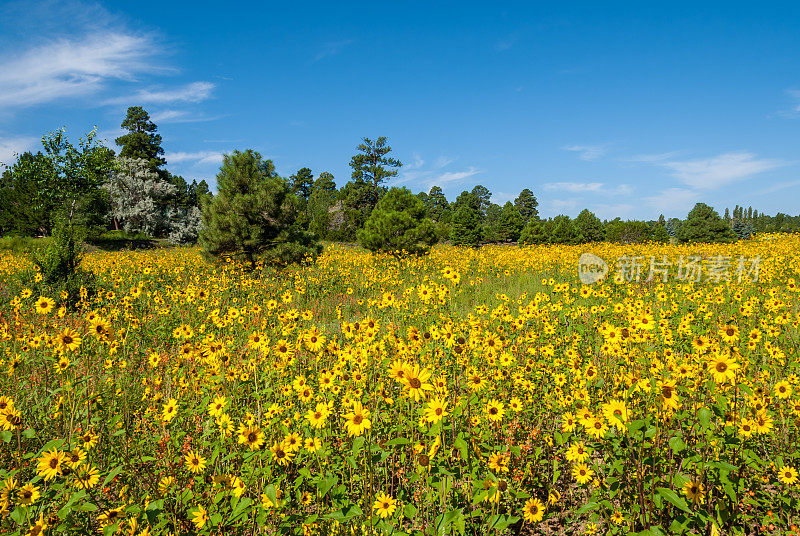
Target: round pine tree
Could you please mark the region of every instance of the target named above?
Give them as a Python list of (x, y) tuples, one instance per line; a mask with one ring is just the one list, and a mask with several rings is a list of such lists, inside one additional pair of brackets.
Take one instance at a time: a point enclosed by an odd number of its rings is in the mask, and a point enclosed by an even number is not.
[(515, 206), (509, 200), (503, 207), (499, 217), (498, 228), (498, 237), (501, 242), (513, 242), (518, 240), (521, 232), (525, 225), (525, 221)]
[(482, 236), (481, 216), (477, 209), (470, 203), (462, 203), (452, 216), (450, 237), (451, 241), (454, 245), (461, 245), (476, 246), (480, 243)]
[(731, 242), (735, 240), (736, 236), (728, 223), (720, 217), (718, 213), (711, 207), (703, 203), (697, 203), (693, 209), (689, 212), (687, 219), (679, 228), (677, 234), (678, 241), (683, 243), (690, 242)]
[(426, 211), (423, 201), (405, 188), (391, 188), (379, 201), (367, 220), (363, 229), (358, 231), (357, 236), (359, 243), (367, 249), (374, 252), (379, 251), (387, 252), (396, 255), (403, 251), (413, 254), (425, 254), (437, 240), (433, 223), (430, 219), (425, 217)]
[(247, 150), (226, 155), (217, 177), (218, 194), (203, 207), (203, 230), (199, 238), (204, 252), (211, 257), (230, 256), (249, 263), (252, 269), (259, 260), (268, 265), (283, 265), (301, 261), (306, 257), (314, 257), (322, 250), (313, 234), (302, 229), (298, 224), (298, 200), (290, 191), (289, 186), (285, 180), (271, 172), (269, 161), (264, 161), (258, 152)]

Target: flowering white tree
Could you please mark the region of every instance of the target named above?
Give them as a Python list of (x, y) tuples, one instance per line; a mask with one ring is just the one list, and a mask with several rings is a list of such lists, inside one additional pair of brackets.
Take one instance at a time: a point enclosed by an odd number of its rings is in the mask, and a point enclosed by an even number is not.
[(185, 209), (170, 209), (169, 218), (171, 222), (171, 230), (169, 234), (169, 241), (174, 244), (183, 245), (193, 244), (197, 242), (199, 234), (203, 227), (201, 209), (195, 206)]
[(117, 170), (104, 186), (109, 192), (112, 202), (112, 215), (126, 232), (142, 232), (152, 237), (165, 232), (168, 220), (164, 201), (176, 192), (175, 186), (160, 180), (158, 174), (151, 169), (147, 161), (143, 159), (117, 158)]

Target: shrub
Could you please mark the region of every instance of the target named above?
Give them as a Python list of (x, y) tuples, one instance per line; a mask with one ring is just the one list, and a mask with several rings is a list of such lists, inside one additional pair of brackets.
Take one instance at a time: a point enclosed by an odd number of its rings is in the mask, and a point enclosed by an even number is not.
[(396, 254), (401, 251), (416, 254), (427, 253), (430, 248), (436, 241), (436, 236), (434, 226), (431, 220), (425, 217), (425, 207), (422, 201), (405, 188), (391, 188), (380, 200), (368, 218), (363, 229), (358, 231), (357, 236), (360, 244), (371, 251), (382, 251)]

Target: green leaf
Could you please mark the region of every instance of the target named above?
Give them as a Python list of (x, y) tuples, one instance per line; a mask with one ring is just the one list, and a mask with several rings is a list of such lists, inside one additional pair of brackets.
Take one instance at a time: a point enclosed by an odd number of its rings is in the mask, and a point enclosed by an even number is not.
[(12, 437), (12, 432), (10, 431), (3, 431), (1, 432), (0, 433), (0, 438), (4, 443), (8, 443), (11, 441)]
[(676, 507), (686, 512), (691, 512), (686, 502), (682, 497), (678, 496), (676, 492), (668, 488), (662, 487), (657, 487), (656, 490), (659, 495), (672, 504)]
[(321, 497), (324, 497), (333, 486), (338, 482), (338, 478), (335, 476), (327, 476), (317, 483), (317, 487)]
[(599, 503), (595, 502), (592, 501), (584, 505), (584, 506), (577, 510), (576, 514), (578, 515), (583, 514), (596, 509), (599, 505)]
[(710, 408), (702, 407), (698, 412), (698, 418), (700, 423), (704, 430), (710, 429), (711, 418), (713, 417), (713, 412)]
[(674, 453), (678, 453), (685, 450), (686, 446), (685, 442), (681, 438), (677, 436), (673, 436), (669, 441), (669, 445)]
[(396, 446), (405, 445), (410, 443), (410, 440), (404, 437), (398, 437), (391, 440), (386, 443), (387, 446)]

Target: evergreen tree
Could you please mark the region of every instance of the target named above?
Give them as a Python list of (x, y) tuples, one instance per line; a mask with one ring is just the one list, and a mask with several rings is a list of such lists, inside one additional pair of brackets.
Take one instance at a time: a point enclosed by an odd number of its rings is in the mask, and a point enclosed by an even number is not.
[(258, 259), (269, 265), (290, 264), (318, 254), (322, 248), (315, 240), (313, 234), (301, 229), (297, 223), (298, 211), (298, 200), (290, 191), (289, 186), (285, 180), (274, 175), (274, 167), (257, 152), (249, 150), (226, 155), (217, 178), (218, 194), (202, 208), (204, 228), (199, 237), (204, 250), (209, 255), (215, 257), (230, 255), (247, 262), (254, 268)]
[(358, 153), (351, 158), (350, 165), (353, 169), (351, 176), (352, 181), (368, 183), (373, 187), (365, 190), (368, 194), (368, 207), (367, 216), (378, 202), (380, 195), (379, 186), (392, 177), (396, 176), (402, 164), (399, 160), (387, 156), (391, 149), (387, 144), (387, 137), (378, 137), (374, 142), (370, 139), (365, 137), (357, 147)]
[(652, 228), (650, 236), (650, 240), (660, 243), (668, 243), (670, 240), (670, 236), (665, 225), (657, 225)]
[(121, 125), (128, 133), (115, 139), (116, 144), (121, 147), (119, 156), (124, 158), (145, 160), (152, 171), (159, 173), (161, 180), (167, 180), (166, 173), (161, 167), (167, 163), (163, 157), (164, 151), (161, 146), (162, 138), (157, 132), (157, 126), (152, 122), (148, 113), (142, 107), (134, 106), (128, 108), (126, 116)]
[(371, 213), (364, 226), (357, 234), (359, 243), (364, 247), (374, 252), (383, 251), (397, 255), (402, 251), (414, 254), (427, 253), (430, 248), (436, 241), (436, 237), (432, 221), (425, 217), (425, 208), (423, 202), (406, 188), (391, 188), (381, 199)]
[(12, 166), (6, 168), (0, 176), (0, 234), (5, 235), (11, 233), (23, 236), (31, 236), (50, 233), (56, 198), (42, 198), (38, 189), (49, 186), (42, 178), (52, 177), (55, 172), (49, 159), (41, 151), (36, 153), (26, 152), (20, 155)]
[(336, 200), (337, 191), (333, 175), (327, 172), (322, 172), (314, 182), (312, 186), (308, 204), (308, 211), (310, 219), (309, 228), (315, 234), (322, 239), (327, 238), (329, 230), (330, 218), (330, 211)]
[(508, 201), (503, 207), (499, 219), (499, 230), (498, 237), (501, 242), (514, 242), (518, 240), (521, 232), (524, 227), (525, 222), (515, 205)]
[(526, 223), (532, 219), (538, 219), (538, 200), (530, 189), (526, 188), (521, 191), (519, 196), (514, 201), (515, 206)]
[(472, 189), (471, 194), (476, 198), (478, 205), (478, 210), (483, 221), (486, 218), (487, 212), (492, 203), (491, 202), (491, 192), (487, 188), (482, 185), (477, 185)]
[(483, 217), (482, 232), (482, 237), (485, 242), (494, 243), (500, 241), (500, 231), (499, 226), (502, 209), (498, 204), (490, 203), (486, 209)]
[(527, 222), (520, 235), (519, 242), (522, 245), (537, 245), (549, 243), (550, 237), (552, 233), (552, 220), (541, 220), (533, 218)]
[(690, 242), (730, 242), (734, 240), (735, 236), (731, 228), (719, 215), (713, 208), (703, 203), (697, 203), (694, 208), (690, 211), (686, 220), (681, 226), (677, 234), (678, 240), (683, 243)]
[(577, 217), (574, 221), (577, 230), (584, 242), (598, 242), (603, 241), (605, 234), (603, 224), (600, 219), (587, 209), (584, 209)]
[(439, 186), (433, 186), (430, 190), (425, 199), (426, 205), (426, 210), (428, 215), (433, 221), (438, 222), (449, 223), (451, 215), (450, 205), (445, 196), (442, 190)]
[(567, 215), (559, 215), (553, 219), (551, 231), (549, 238), (549, 242), (555, 244), (576, 244), (581, 243), (583, 239), (573, 221)]
[[(477, 246), (481, 241), (481, 220), (479, 212), (471, 202), (463, 202), (455, 211), (451, 220), (450, 240), (455, 245), (460, 245)], [(470, 198), (471, 196), (467, 193)]]
[(308, 201), (314, 181), (314, 177), (310, 168), (303, 167), (295, 174), (290, 176), (291, 189), (296, 196), (304, 201)]

